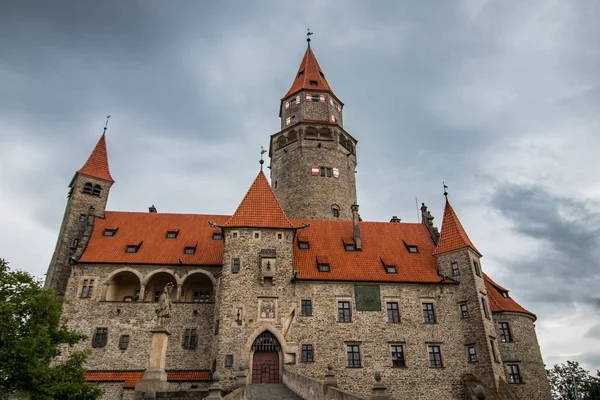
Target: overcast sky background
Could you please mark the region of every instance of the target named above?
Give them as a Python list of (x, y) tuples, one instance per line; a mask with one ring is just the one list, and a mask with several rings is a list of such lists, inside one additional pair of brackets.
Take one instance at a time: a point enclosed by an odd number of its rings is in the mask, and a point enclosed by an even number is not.
[(362, 218), (385, 222), (395, 215), (410, 223), (418, 220), (414, 197), (428, 205), (440, 227), (443, 209), (442, 180), (450, 187), (450, 199), (470, 237), (483, 255), (482, 268), (521, 304), (538, 315), (537, 332), (546, 364), (575, 360), (594, 371), (600, 367), (600, 176), (600, 113), (600, 3), (592, 1), (428, 1), (424, 2), (276, 1), (45, 1), (1, 0), (0, 5), (0, 255), (16, 267), (43, 277), (53, 252), (64, 210), (70, 178), (83, 164), (100, 136), (106, 115), (111, 114), (107, 139), (111, 171), (115, 181), (108, 203), (109, 210), (144, 211), (154, 203), (160, 212), (232, 214), (256, 175), (261, 144), (268, 148), (270, 135), (279, 130), (278, 101), (288, 91), (305, 49), (304, 35), (308, 26), (314, 33), (312, 47), (332, 89), (344, 103), (344, 127), (359, 141), (357, 185)]

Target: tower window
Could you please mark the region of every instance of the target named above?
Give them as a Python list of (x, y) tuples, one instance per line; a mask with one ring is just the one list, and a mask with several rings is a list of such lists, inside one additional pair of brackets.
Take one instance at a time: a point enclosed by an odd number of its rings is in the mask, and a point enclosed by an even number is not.
[(500, 362), (499, 361), (496, 350), (495, 342), (494, 340), (490, 340), (490, 344), (494, 361), (496, 362)]
[(509, 382), (512, 384), (518, 384), (522, 383), (521, 375), (520, 374), (519, 365), (515, 364), (508, 364), (507, 366), (509, 378)]
[(480, 267), (477, 261), (473, 261), (473, 264), (475, 272), (478, 277), (481, 277), (481, 272)]
[(297, 76), (300, 77), (304, 75), (304, 70), (302, 70), (298, 72)]
[(310, 80), (309, 83), (311, 86), (318, 86), (318, 82), (314, 80)]
[(321, 71), (319, 71), (319, 73), (321, 76), (321, 77), (325, 78), (324, 73)]
[(232, 261), (232, 273), (235, 274), (239, 273), (240, 269), (240, 259), (238, 258), (234, 258)]
[(86, 182), (83, 188), (83, 193), (88, 194), (92, 194), (93, 188), (93, 186), (91, 182)]
[(339, 218), (340, 214), (339, 206), (335, 205), (334, 204), (331, 208), (332, 212), (332, 216), (335, 218)]
[(477, 362), (477, 358), (475, 345), (471, 345), (467, 346), (468, 357), (468, 361), (471, 362)]
[(457, 262), (452, 262), (451, 266), (452, 270), (452, 275), (455, 276), (456, 276), (460, 275), (460, 271)]
[(94, 185), (91, 195), (99, 197), (101, 193), (102, 189), (103, 188), (99, 185)]
[(512, 338), (508, 322), (499, 322), (498, 325), (500, 336), (500, 341), (503, 342), (512, 342)]
[(487, 319), (490, 319), (489, 311), (486, 303), (486, 299), (483, 297), (481, 297), (481, 301), (482, 307), (484, 314)]
[(464, 303), (460, 304), (460, 310), (461, 318), (464, 319), (469, 318), (469, 315), (467, 303)]

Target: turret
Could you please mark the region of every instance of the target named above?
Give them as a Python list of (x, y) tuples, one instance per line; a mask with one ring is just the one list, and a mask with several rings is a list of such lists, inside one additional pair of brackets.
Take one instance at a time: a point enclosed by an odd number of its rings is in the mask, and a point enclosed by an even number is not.
[(71, 271), (71, 266), (81, 255), (86, 246), (93, 227), (94, 218), (99, 217), (103, 219), (110, 188), (114, 182), (110, 173), (106, 146), (106, 126), (102, 135), (83, 167), (76, 172), (69, 185), (68, 199), (55, 250), (46, 275), (45, 284), (45, 289), (55, 289), (59, 295), (64, 295)]
[(356, 156), (356, 139), (343, 129), (342, 103), (331, 89), (320, 66), (310, 46), (306, 50), (291, 87), (281, 100), (280, 106), (281, 130), (271, 136), (270, 148), (271, 166), (271, 184), (286, 213), (290, 218), (305, 219), (352, 219), (351, 205), (356, 203), (355, 167), (357, 163)]

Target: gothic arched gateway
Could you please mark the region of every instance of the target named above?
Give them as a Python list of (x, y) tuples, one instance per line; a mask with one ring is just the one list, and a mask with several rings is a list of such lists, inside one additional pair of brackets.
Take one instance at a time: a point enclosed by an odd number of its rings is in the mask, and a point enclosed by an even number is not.
[(252, 384), (263, 383), (280, 383), (280, 359), (281, 345), (275, 336), (270, 331), (265, 331), (256, 338), (252, 346)]

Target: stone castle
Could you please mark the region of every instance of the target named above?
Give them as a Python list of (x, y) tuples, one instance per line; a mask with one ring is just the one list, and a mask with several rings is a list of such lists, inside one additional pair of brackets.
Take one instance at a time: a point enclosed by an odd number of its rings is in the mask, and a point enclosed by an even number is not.
[[(166, 214), (151, 207), (148, 213), (106, 211), (106, 203), (114, 181), (109, 170), (105, 131), (83, 167), (74, 174), (55, 252), (47, 272), (46, 285), (67, 298), (63, 311), (69, 327), (89, 336), (74, 349), (90, 349), (86, 378), (104, 389), (104, 399), (131, 399), (150, 369), (160, 366), (163, 390), (206, 392), (218, 370), (225, 391), (247, 384), (282, 382), (299, 393), (301, 382), (322, 382), (326, 370), (335, 379), (339, 392), (365, 399), (372, 392), (372, 371), (379, 371), (390, 399), (475, 399), (478, 390), (491, 399), (547, 400), (551, 398), (534, 325), (537, 316), (520, 306), (505, 289), (485, 274), (480, 255), (447, 199), (440, 233), (425, 205), (421, 206), (422, 223), (403, 223), (395, 216), (388, 222), (366, 222), (359, 217), (355, 182), (357, 140), (343, 128), (343, 103), (333, 92), (309, 45), (291, 87), (280, 102), (281, 130), (270, 137), (270, 182), (261, 170), (233, 215)], [(170, 297), (164, 330), (157, 334), (157, 305)]]

